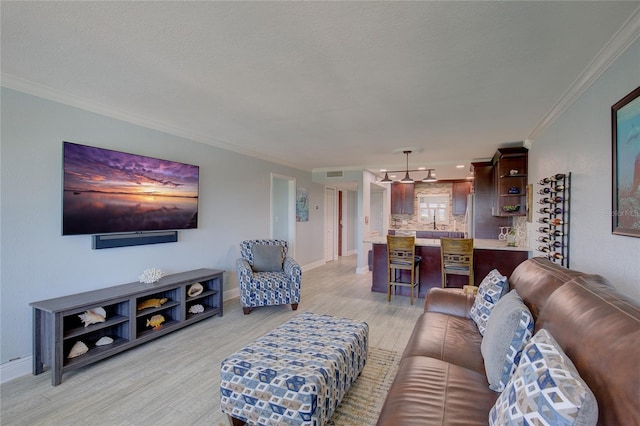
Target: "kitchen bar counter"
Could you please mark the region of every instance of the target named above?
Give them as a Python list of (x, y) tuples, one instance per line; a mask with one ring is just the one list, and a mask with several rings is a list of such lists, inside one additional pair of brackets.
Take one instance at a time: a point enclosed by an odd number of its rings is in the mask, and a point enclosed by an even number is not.
[[(474, 249), (504, 250), (508, 251), (531, 252), (530, 248), (517, 246), (513, 247), (507, 246), (507, 242), (495, 239), (474, 239)], [(415, 243), (416, 246), (427, 247), (440, 247), (440, 239), (432, 239), (416, 238)], [(386, 237), (373, 237), (364, 240), (365, 243), (382, 244), (386, 245)]]
[[(531, 256), (532, 250), (526, 247), (508, 247), (505, 241), (486, 239), (474, 239), (474, 277), (475, 285), (479, 285), (482, 280), (492, 269), (497, 268), (503, 275), (510, 276), (516, 266)], [(431, 287), (441, 287), (442, 283), (441, 275), (440, 244), (440, 239), (428, 239), (416, 238), (416, 255), (421, 256), (419, 293), (422, 298)], [(364, 241), (373, 245), (372, 273), (372, 291), (387, 293), (387, 252), (386, 237), (372, 237)], [(461, 287), (466, 283), (467, 277), (449, 275), (449, 286)], [(399, 288), (397, 293), (408, 295), (409, 288)]]

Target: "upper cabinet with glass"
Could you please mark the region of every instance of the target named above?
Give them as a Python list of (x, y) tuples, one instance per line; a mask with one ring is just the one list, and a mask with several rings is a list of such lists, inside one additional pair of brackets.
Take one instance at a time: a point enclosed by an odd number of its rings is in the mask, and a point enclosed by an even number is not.
[(494, 169), (494, 191), (492, 213), (495, 216), (522, 216), (526, 215), (526, 189), (528, 181), (527, 175), (528, 169), (528, 150), (525, 148), (518, 147), (516, 148), (499, 148), (493, 159)]

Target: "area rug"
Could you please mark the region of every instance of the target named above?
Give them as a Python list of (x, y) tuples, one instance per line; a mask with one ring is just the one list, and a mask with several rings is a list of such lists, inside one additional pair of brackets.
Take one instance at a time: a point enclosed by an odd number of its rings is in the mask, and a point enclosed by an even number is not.
[(364, 426), (375, 425), (389, 388), (396, 374), (401, 355), (394, 351), (376, 348), (369, 348), (369, 352), (367, 362), (360, 376), (352, 385), (327, 425), (332, 426)]

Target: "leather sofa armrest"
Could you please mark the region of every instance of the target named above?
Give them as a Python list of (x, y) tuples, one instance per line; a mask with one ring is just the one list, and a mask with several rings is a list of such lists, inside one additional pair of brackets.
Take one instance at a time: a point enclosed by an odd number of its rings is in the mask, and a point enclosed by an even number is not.
[(469, 318), (469, 312), (475, 300), (475, 295), (468, 295), (462, 292), (462, 289), (440, 288), (433, 288), (428, 291), (426, 296), (424, 308), (424, 312), (434, 312)]

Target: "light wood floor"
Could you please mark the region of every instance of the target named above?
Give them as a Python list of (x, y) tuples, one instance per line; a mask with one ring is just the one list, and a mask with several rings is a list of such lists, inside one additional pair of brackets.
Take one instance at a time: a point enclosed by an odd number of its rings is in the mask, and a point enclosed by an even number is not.
[(371, 293), (371, 273), (355, 275), (356, 256), (350, 256), (303, 273), (301, 302), (298, 311), (292, 311), (290, 306), (256, 308), (250, 315), (243, 315), (238, 298), (224, 302), (224, 317), (214, 317), (89, 366), (63, 374), (63, 383), (55, 387), (50, 385), (50, 371), (38, 376), (27, 375), (0, 386), (1, 398), (0, 422), (3, 426), (17, 425), (227, 425), (227, 417), (220, 412), (219, 367), (224, 358), (301, 312), (323, 313), (365, 321), (370, 325), (370, 346), (402, 352), (417, 318), (422, 311), (424, 299), (417, 299), (412, 307), (407, 296), (393, 296), (390, 304), (386, 302), (386, 294)]

